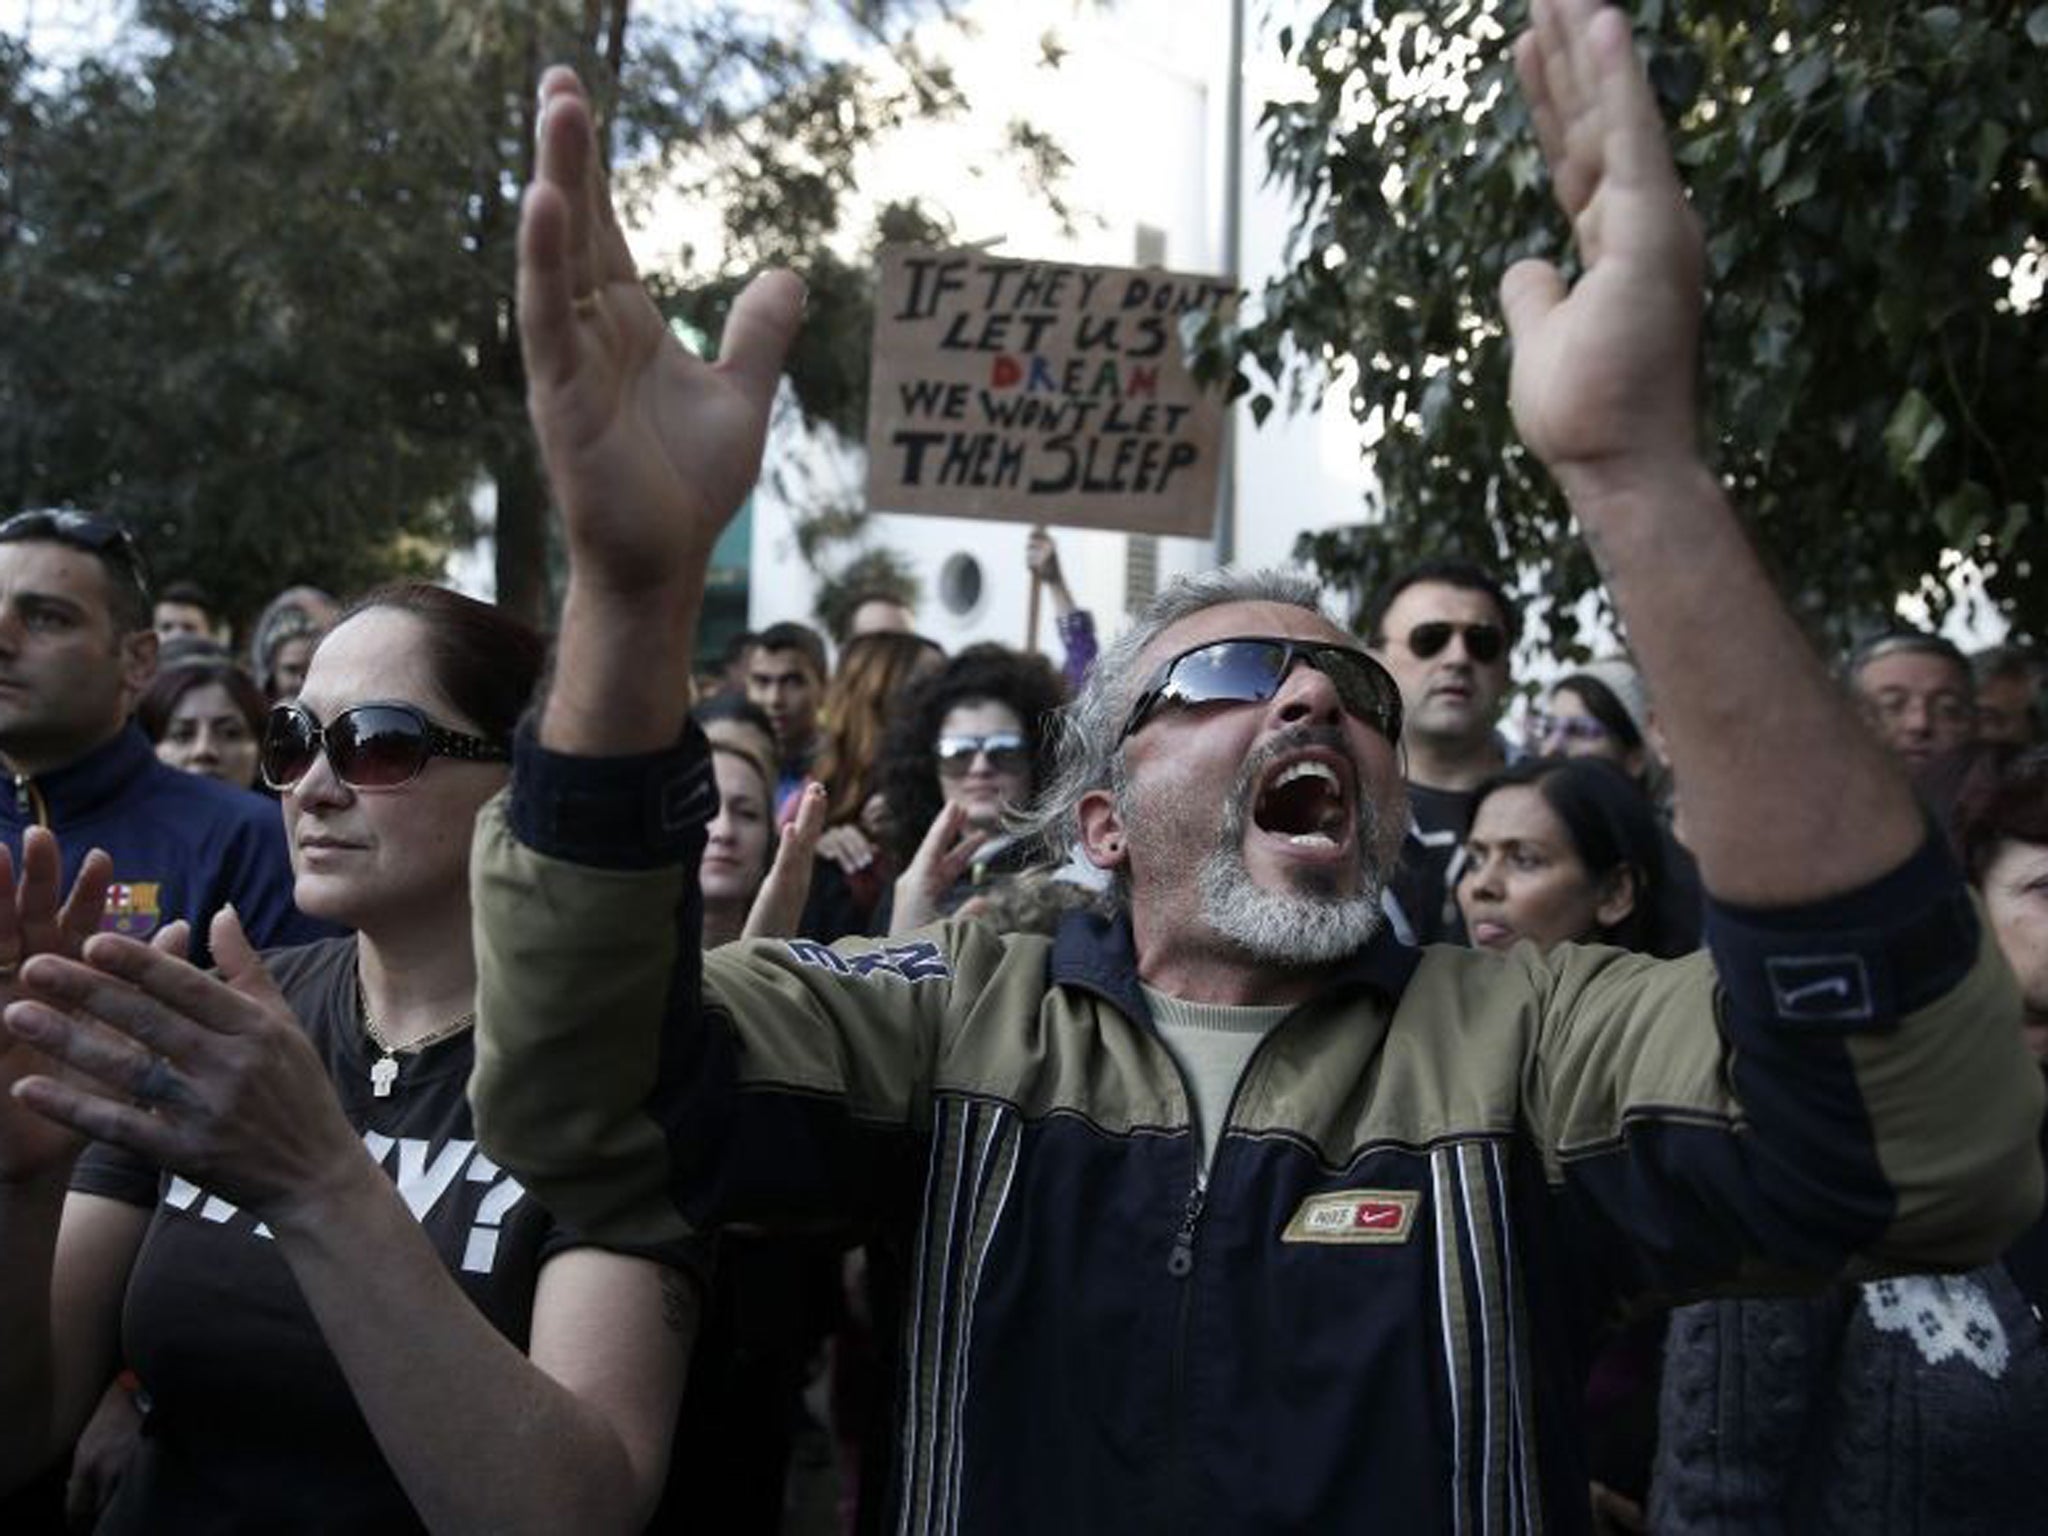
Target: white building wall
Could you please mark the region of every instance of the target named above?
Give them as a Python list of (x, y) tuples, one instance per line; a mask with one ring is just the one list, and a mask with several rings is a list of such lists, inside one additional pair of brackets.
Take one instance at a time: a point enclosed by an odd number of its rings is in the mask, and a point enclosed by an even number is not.
[[(914, 131), (876, 153), (861, 180), (877, 202), (918, 191), (952, 213), (962, 242), (997, 240), (1004, 255), (1124, 266), (1138, 261), (1141, 227), (1163, 234), (1165, 267), (1217, 273), (1226, 267), (1224, 202), (1229, 0), (1124, 0), (1114, 4), (972, 6), (976, 47), (955, 55), (963, 88), (975, 109), (974, 123)], [(1340, 406), (1315, 417), (1276, 412), (1257, 430), (1242, 407), (1236, 412), (1236, 561), (1241, 564), (1285, 564), (1301, 530), (1359, 518), (1365, 478), (1357, 428)], [(872, 536), (907, 557), (924, 586), (919, 626), (950, 649), (984, 638), (1022, 644), (1031, 583), (1024, 563), (1025, 525), (879, 514)], [(1244, 110), (1242, 239), (1247, 287), (1255, 291), (1279, 263), (1291, 210), (1264, 182), (1264, 155), (1256, 127), (1258, 106), (1278, 80), (1275, 64), (1258, 64), (1259, 35), (1252, 29)], [(756, 501), (750, 624), (811, 615), (815, 583), (795, 551), (793, 510), (765, 491)], [(1123, 533), (1053, 529), (1076, 601), (1093, 611), (1105, 642), (1123, 623), (1133, 541)], [(1076, 230), (1063, 232), (1042, 204), (995, 166), (994, 135), (1018, 115), (1050, 133), (1074, 160), (1061, 191), (1078, 213)], [(1165, 538), (1155, 541), (1159, 580), (1216, 563), (1210, 540)], [(940, 600), (947, 563), (968, 560), (982, 573), (980, 601), (955, 612)], [(1039, 39), (1051, 30), (1070, 52), (1057, 70), (1038, 69)], [(1057, 657), (1049, 604), (1039, 627), (1040, 648)], [(830, 471), (858, 485), (859, 465), (848, 460)], [(786, 438), (776, 438), (769, 454), (798, 451)]]

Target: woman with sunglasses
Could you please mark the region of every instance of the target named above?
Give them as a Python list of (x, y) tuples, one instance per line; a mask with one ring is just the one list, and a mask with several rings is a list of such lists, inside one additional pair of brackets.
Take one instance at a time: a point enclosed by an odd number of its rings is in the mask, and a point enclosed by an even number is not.
[(1037, 842), (1008, 835), (1005, 816), (1026, 807), (1050, 770), (1052, 718), (1065, 699), (1058, 676), (1043, 658), (990, 643), (968, 647), (914, 689), (884, 744), (880, 783), (888, 808), (891, 851), (903, 872), (885, 898), (875, 924), (890, 934), (902, 933), (955, 911), (992, 875), (1020, 868), (1037, 854)]
[(1554, 684), (1543, 709), (1530, 716), (1526, 734), (1527, 748), (1538, 756), (1597, 757), (1613, 762), (1655, 798), (1661, 779), (1660, 764), (1647, 739), (1649, 706), (1639, 671), (1619, 658), (1589, 663)]
[(0, 910), (34, 954), (19, 975), (30, 999), (9, 1008), (0, 1137), (0, 1480), (19, 1480), (60, 1454), (121, 1362), (136, 1373), (146, 1430), (98, 1529), (637, 1530), (660, 1492), (695, 1305), (680, 1245), (610, 1252), (559, 1226), (477, 1148), (468, 1101), (475, 982), (468, 895), (469, 834), (478, 809), (506, 783), (510, 736), (542, 661), (539, 637), (495, 609), (431, 587), (403, 586), (367, 598), (321, 639), (299, 700), (272, 711), (262, 749), (264, 777), (281, 793), (301, 906), (358, 934), (257, 958), (230, 912), (213, 924), (218, 976), (113, 935), (59, 942), (53, 881), (43, 870)]

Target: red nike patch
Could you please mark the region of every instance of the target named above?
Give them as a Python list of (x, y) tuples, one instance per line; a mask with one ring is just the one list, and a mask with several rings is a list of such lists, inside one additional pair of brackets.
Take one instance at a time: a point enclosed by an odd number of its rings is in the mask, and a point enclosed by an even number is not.
[(1408, 1240), (1419, 1196), (1413, 1191), (1345, 1190), (1311, 1196), (1301, 1204), (1281, 1234), (1283, 1243), (1399, 1243)]

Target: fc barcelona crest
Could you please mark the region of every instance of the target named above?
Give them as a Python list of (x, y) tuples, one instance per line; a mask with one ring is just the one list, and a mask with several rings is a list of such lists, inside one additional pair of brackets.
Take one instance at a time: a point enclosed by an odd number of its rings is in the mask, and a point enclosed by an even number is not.
[(147, 939), (162, 922), (159, 882), (115, 882), (110, 888), (101, 930), (140, 939)]

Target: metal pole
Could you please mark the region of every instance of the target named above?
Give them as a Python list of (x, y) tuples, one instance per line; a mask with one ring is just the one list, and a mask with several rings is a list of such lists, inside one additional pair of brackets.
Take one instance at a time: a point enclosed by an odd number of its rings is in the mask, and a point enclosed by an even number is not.
[[(1034, 567), (1031, 571), (1024, 649), (1027, 653), (1037, 650), (1040, 622), (1041, 601), (1044, 582), (1038, 570)], [(1045, 526), (1039, 523), (1030, 531), (1033, 537), (1046, 533)]]
[[(1226, 92), (1226, 145), (1223, 198), (1224, 202), (1223, 251), (1225, 276), (1242, 285), (1242, 232), (1241, 228), (1245, 0), (1231, 0)], [(1227, 410), (1220, 449), (1218, 509), (1214, 545), (1218, 565), (1229, 565), (1235, 557), (1237, 409), (1234, 405)]]

